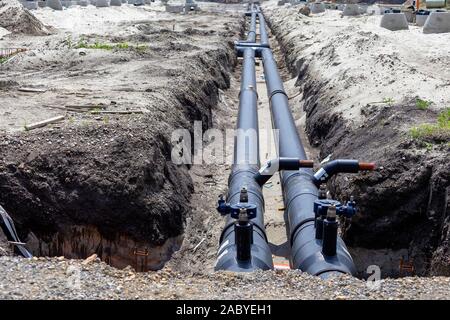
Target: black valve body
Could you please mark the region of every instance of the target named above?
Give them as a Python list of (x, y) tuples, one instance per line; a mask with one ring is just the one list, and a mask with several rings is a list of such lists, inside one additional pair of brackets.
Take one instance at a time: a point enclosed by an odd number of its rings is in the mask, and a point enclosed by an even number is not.
[(322, 253), (327, 256), (334, 256), (336, 255), (336, 251), (338, 232), (338, 223), (335, 218), (328, 218), (323, 221), (323, 234)]
[(236, 257), (238, 261), (247, 261), (251, 259), (251, 246), (253, 242), (253, 224), (248, 222), (237, 222), (235, 225), (235, 241), (237, 248)]

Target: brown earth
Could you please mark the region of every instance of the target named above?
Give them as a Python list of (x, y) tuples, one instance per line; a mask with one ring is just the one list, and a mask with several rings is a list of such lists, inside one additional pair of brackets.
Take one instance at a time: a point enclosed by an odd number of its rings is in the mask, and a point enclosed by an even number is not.
[[(121, 21), (114, 26), (108, 25), (108, 33), (77, 34), (76, 39), (70, 39), (70, 32), (61, 30), (55, 35), (39, 38), (10, 38), (5, 41), (10, 47), (22, 47), (26, 42), (31, 49), (2, 66), (0, 97), (4, 103), (0, 108), (3, 117), (0, 147), (0, 202), (15, 221), (21, 235), (37, 255), (60, 255), (83, 258), (95, 252), (108, 262), (116, 254), (124, 255), (119, 266), (135, 265), (132, 249), (125, 253), (120, 248), (124, 238), (130, 248), (155, 252), (164, 244), (168, 252), (161, 257), (165, 262), (180, 245), (187, 217), (192, 215), (191, 200), (194, 186), (188, 166), (177, 166), (171, 160), (171, 131), (180, 128), (192, 129), (194, 120), (201, 121), (204, 131), (213, 124), (212, 111), (219, 102), (219, 91), (230, 87), (230, 70), (235, 65), (232, 41), (239, 38), (242, 25), (239, 15), (233, 14), (226, 15), (205, 12), (194, 15), (178, 16), (175, 28), (170, 14), (163, 14), (159, 17), (149, 15), (149, 20)], [(137, 110), (143, 114), (123, 115), (65, 111), (64, 106), (94, 104), (98, 109), (110, 111)], [(45, 119), (60, 114), (66, 114), (66, 120), (57, 124), (27, 132), (23, 130), (23, 124)], [(94, 44), (99, 42), (114, 45), (127, 43), (130, 47), (107, 50), (88, 48), (78, 48), (80, 43)], [(44, 92), (26, 93), (19, 91), (21, 87), (44, 88)], [(148, 261), (148, 268), (159, 268), (161, 261), (155, 263)], [(205, 211), (202, 216), (215, 214)], [(125, 10), (143, 10), (131, 7)]]
[[(403, 35), (390, 34), (371, 24), (376, 17), (363, 17), (343, 20), (329, 10), (325, 16), (309, 18), (297, 13), (297, 9), (276, 9), (272, 7), (265, 12), (273, 32), (279, 41), (286, 58), (287, 64), (296, 81), (296, 86), (301, 94), (296, 103), (306, 112), (306, 133), (312, 145), (318, 147), (322, 159), (331, 154), (333, 158), (353, 158), (377, 163), (378, 169), (373, 173), (353, 176), (341, 175), (331, 180), (328, 186), (335, 198), (345, 200), (354, 195), (360, 210), (343, 236), (350, 247), (377, 250), (406, 250), (405, 260), (413, 260), (417, 274), (449, 275), (448, 228), (448, 195), (450, 182), (449, 139), (447, 134), (415, 138), (409, 133), (412, 127), (425, 123), (436, 123), (437, 118), (450, 103), (448, 95), (449, 75), (436, 70), (446, 66), (424, 57), (414, 55), (414, 60), (423, 62), (420, 77), (426, 79), (420, 83), (414, 73), (415, 63), (403, 58), (403, 54), (414, 49), (408, 47), (416, 35), (415, 30)], [(419, 110), (416, 102), (419, 97), (410, 92), (416, 91), (436, 99), (430, 108)], [(364, 261), (366, 265), (377, 264), (376, 256), (369, 251)], [(387, 37), (402, 37), (406, 40), (398, 47), (396, 42), (388, 42)], [(444, 36), (430, 37), (431, 47), (444, 40)], [(382, 94), (394, 94), (392, 101), (383, 102)], [(398, 275), (397, 268), (385, 273), (392, 276)], [(397, 54), (389, 57), (382, 51), (393, 51)], [(417, 84), (423, 88), (415, 90)]]

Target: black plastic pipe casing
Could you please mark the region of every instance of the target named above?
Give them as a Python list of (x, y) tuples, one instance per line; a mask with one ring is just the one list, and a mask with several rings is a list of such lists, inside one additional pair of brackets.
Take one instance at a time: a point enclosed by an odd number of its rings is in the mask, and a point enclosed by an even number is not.
[(250, 28), (247, 37), (247, 42), (255, 43), (256, 41), (256, 24), (257, 14), (256, 12), (252, 12), (251, 17)]
[(269, 41), (266, 27), (264, 17), (262, 13), (258, 13), (259, 22), (260, 28), (260, 42), (262, 46), (269, 46)]
[[(322, 255), (322, 241), (316, 239), (315, 234), (313, 205), (318, 196), (318, 188), (313, 182), (313, 170), (304, 168), (297, 171), (282, 171), (281, 176), (285, 205), (289, 222), (291, 247), (291, 267), (318, 276), (327, 277), (337, 273), (343, 273), (354, 274), (355, 270), (353, 261), (342, 239), (338, 238), (336, 255), (332, 257)], [(266, 83), (270, 104), (273, 127), (278, 130), (279, 138), (279, 157), (292, 157), (300, 159), (307, 159), (305, 151), (298, 134), (281, 78), (279, 74), (276, 62), (270, 49), (262, 49), (262, 56)], [(264, 19), (260, 17), (260, 23)]]
[(228, 216), (224, 229), (221, 235), (217, 261), (214, 270), (224, 270), (240, 272), (248, 272), (260, 269), (264, 270), (273, 269), (273, 264), (271, 252), (265, 232), (264, 219), (264, 202), (261, 186), (255, 181), (254, 176), (259, 171), (259, 147), (257, 102), (255, 62), (254, 50), (249, 48), (244, 51), (244, 55), (241, 80), (241, 87), (237, 125), (237, 132), (234, 142), (234, 156), (232, 170), (229, 178), (227, 202), (232, 205), (239, 202), (241, 189), (245, 187), (248, 193), (248, 203), (254, 204), (257, 208), (256, 218), (250, 220), (253, 224), (251, 251), (251, 259), (245, 260), (237, 259), (237, 250), (235, 228), (236, 220)]

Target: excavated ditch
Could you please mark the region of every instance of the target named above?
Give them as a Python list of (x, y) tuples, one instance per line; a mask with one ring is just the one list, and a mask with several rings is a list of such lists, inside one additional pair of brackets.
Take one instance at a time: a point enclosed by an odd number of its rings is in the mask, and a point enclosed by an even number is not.
[[(392, 105), (363, 107), (361, 113), (363, 117), (362, 124), (356, 129), (333, 107), (339, 102), (329, 89), (328, 82), (309, 66), (315, 57), (302, 57), (302, 51), (295, 45), (293, 36), (281, 26), (279, 17), (272, 19), (271, 13), (266, 13), (268, 24), (279, 43), (284, 60), (292, 76), (296, 78), (295, 88), (301, 96), (300, 102), (291, 104), (294, 110), (301, 107), (306, 115), (305, 133), (311, 145), (319, 150), (321, 160), (330, 155), (334, 158), (352, 158), (376, 162), (378, 167), (374, 173), (359, 175), (341, 175), (334, 178), (327, 185), (334, 198), (344, 201), (353, 195), (358, 203), (359, 213), (343, 231), (343, 237), (351, 252), (358, 270), (358, 276), (363, 277), (367, 276), (366, 269), (369, 265), (379, 265), (383, 277), (395, 277), (414, 274), (421, 275), (442, 275), (449, 276), (450, 272), (448, 259), (449, 219), (447, 209), (449, 205), (450, 165), (448, 161), (449, 145), (445, 143), (449, 137), (435, 136), (425, 140), (413, 139), (402, 131), (399, 124), (433, 122), (439, 113), (430, 109), (418, 111), (414, 95)], [(404, 266), (414, 266), (413, 273), (401, 268), (402, 260)]]
[(14, 220), (21, 238), (35, 256), (60, 256), (83, 259), (95, 253), (104, 261), (115, 267), (121, 268), (131, 265), (138, 271), (143, 271), (160, 269), (182, 245), (187, 217), (192, 215), (191, 198), (195, 190), (187, 165), (175, 165), (171, 160), (172, 146), (170, 140), (172, 131), (179, 128), (193, 130), (193, 121), (201, 121), (204, 130), (212, 126), (212, 113), (219, 101), (219, 90), (226, 90), (230, 85), (230, 73), (235, 64), (235, 57), (231, 40), (238, 37), (239, 26), (223, 35), (223, 44), (199, 52), (194, 56), (186, 58), (182, 69), (162, 88), (147, 90), (149, 98), (149, 110), (141, 115), (122, 117), (111, 117), (89, 124), (64, 122), (55, 127), (26, 132), (0, 133), (0, 202)]

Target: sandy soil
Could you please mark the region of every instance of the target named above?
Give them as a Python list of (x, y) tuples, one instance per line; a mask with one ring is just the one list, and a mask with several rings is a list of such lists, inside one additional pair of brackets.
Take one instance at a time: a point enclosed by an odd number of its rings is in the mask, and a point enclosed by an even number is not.
[[(354, 195), (361, 211), (345, 234), (346, 242), (357, 248), (364, 264), (398, 265), (400, 258), (413, 261), (418, 273), (448, 274), (447, 241), (449, 173), (448, 161), (449, 141), (448, 132), (413, 138), (411, 129), (424, 123), (437, 123), (438, 115), (450, 106), (450, 34), (423, 35), (418, 27), (411, 26), (409, 31), (392, 32), (378, 27), (380, 16), (341, 17), (337, 10), (307, 17), (298, 13), (299, 7), (279, 8), (272, 2), (265, 5), (265, 13), (285, 55), (286, 63), (294, 78), (287, 86), (299, 93), (292, 103), (293, 109), (303, 109), (306, 115), (305, 122), (306, 134), (312, 145), (319, 148), (322, 159), (329, 155), (335, 158), (344, 157), (376, 162), (379, 168), (373, 175), (339, 176), (329, 184), (330, 191), (339, 199), (345, 200)], [(422, 110), (417, 104), (418, 99), (429, 102)], [(387, 261), (378, 261), (383, 252)], [(393, 276), (399, 270), (388, 268)]]

